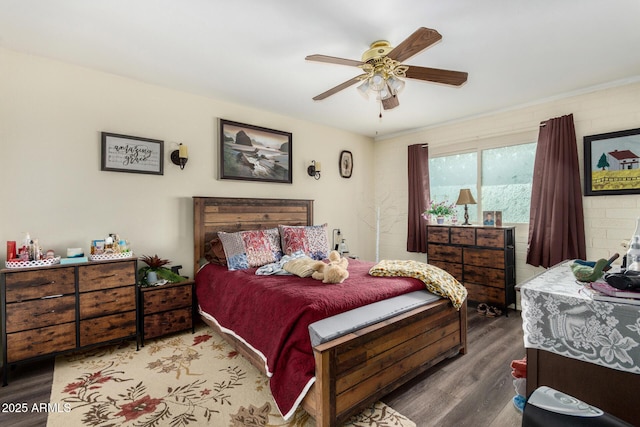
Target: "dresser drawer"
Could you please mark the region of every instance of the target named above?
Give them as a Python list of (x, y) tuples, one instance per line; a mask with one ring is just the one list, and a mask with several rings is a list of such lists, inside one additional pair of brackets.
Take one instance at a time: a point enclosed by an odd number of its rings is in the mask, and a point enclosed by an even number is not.
[(144, 317), (144, 338), (146, 339), (192, 328), (192, 312), (191, 307), (164, 312), (149, 315)]
[(73, 294), (75, 293), (75, 275), (74, 270), (71, 266), (70, 268), (57, 268), (19, 272), (11, 272), (5, 274), (6, 293), (6, 302), (9, 303), (34, 299), (38, 299), (47, 296)]
[(503, 270), (482, 267), (478, 267), (465, 265), (463, 268), (464, 282), (469, 284), (469, 282), (483, 285), (489, 287), (494, 287), (504, 289), (505, 287), (505, 271)]
[(76, 348), (76, 335), (75, 322), (53, 326), (29, 330), (27, 331), (7, 334), (7, 362), (10, 363), (29, 358), (72, 349)]
[(427, 251), (427, 262), (430, 262), (434, 260), (444, 261), (454, 263), (462, 263), (462, 248), (460, 247), (433, 244), (429, 244)]
[(190, 310), (193, 304), (192, 295), (192, 284), (187, 285), (167, 288), (154, 288), (148, 291), (143, 291), (142, 293), (144, 301), (143, 306), (145, 315), (151, 313), (170, 310), (183, 307), (189, 307)]
[(427, 228), (427, 242), (445, 243), (449, 243), (449, 227), (443, 227), (431, 226)]
[(125, 262), (107, 262), (103, 264), (97, 264), (79, 267), (78, 270), (79, 291), (81, 292), (97, 290), (109, 288), (121, 287), (127, 285), (134, 285), (136, 281), (135, 261), (127, 261)]
[(136, 311), (121, 313), (80, 321), (80, 346), (85, 346), (131, 336), (136, 335)]
[(463, 262), (468, 265), (493, 268), (504, 269), (505, 267), (505, 254), (503, 250), (493, 249), (463, 248)]
[(505, 244), (504, 234), (504, 230), (500, 229), (481, 228), (477, 230), (477, 240), (476, 244), (479, 246), (500, 248), (504, 248)]
[(475, 228), (467, 227), (451, 227), (451, 244), (468, 245), (475, 245), (476, 236), (475, 232)]
[(464, 282), (464, 285), (468, 292), (468, 300), (487, 303), (490, 305), (504, 305), (505, 301), (505, 292), (504, 288), (489, 287), (477, 284)]
[(84, 319), (133, 310), (135, 309), (135, 294), (136, 290), (135, 286), (128, 286), (124, 287), (81, 293), (80, 296), (80, 319)]
[(6, 327), (7, 333), (11, 333), (31, 329), (75, 321), (75, 295), (61, 297), (42, 299), (10, 304), (6, 305)]
[(462, 272), (462, 264), (456, 263), (451, 263), (443, 261), (437, 260), (432, 260), (428, 263), (444, 270), (450, 274), (460, 282), (462, 282), (463, 277)]

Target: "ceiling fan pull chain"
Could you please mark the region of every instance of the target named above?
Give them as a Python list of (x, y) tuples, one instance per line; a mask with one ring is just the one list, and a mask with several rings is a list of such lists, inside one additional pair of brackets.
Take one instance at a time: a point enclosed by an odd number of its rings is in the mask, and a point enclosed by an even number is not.
[(379, 119), (382, 119), (382, 101), (380, 101), (379, 104), (379, 108), (380, 110), (379, 115)]

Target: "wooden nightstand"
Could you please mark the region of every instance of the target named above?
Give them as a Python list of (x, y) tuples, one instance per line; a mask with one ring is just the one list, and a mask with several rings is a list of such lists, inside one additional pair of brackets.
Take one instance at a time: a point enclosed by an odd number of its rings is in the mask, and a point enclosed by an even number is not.
[(181, 282), (153, 287), (138, 287), (139, 293), (140, 333), (142, 346), (145, 339), (154, 338), (171, 333), (190, 329), (195, 333), (194, 315), (196, 306), (195, 301), (195, 283), (192, 279)]

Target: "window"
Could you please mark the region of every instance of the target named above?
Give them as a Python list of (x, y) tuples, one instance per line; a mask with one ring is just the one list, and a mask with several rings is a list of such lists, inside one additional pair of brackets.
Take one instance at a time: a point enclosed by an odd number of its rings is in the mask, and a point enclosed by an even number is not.
[[(532, 184), (533, 168), (535, 159), (536, 143), (529, 143), (482, 150), (474, 152), (429, 158), (429, 166), (431, 199), (437, 201), (448, 201), (455, 204), (460, 188), (469, 188), (479, 205), (469, 207), (469, 221), (478, 224), (478, 212), (487, 211), (502, 211), (503, 223), (528, 223)], [(458, 219), (462, 220), (464, 213), (464, 206), (458, 206)], [(481, 172), (480, 198), (478, 196), (478, 168)]]
[(533, 170), (537, 143), (530, 144), (516, 145), (482, 151), (482, 177), (481, 200), (482, 210), (491, 211), (502, 211), (503, 222), (510, 223), (529, 223)]
[[(452, 203), (456, 202), (461, 188), (470, 188), (472, 193), (477, 202), (477, 168), (478, 164), (476, 152), (429, 158), (430, 190), (431, 199), (437, 202), (446, 201)], [(469, 221), (474, 223), (477, 219), (477, 210), (473, 206), (469, 206)], [(462, 219), (464, 215), (464, 206), (457, 206), (458, 219)]]

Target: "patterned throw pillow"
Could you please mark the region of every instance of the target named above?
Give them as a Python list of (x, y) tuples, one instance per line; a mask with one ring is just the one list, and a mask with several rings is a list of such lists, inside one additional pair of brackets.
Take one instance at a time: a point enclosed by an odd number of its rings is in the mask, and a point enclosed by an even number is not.
[(233, 270), (245, 269), (258, 267), (278, 261), (282, 256), (279, 232), (277, 228), (246, 231), (232, 233), (220, 232), (218, 234), (223, 246), (228, 269)]
[(282, 249), (285, 254), (290, 255), (297, 251), (302, 251), (311, 258), (317, 260), (322, 260), (328, 258), (329, 246), (327, 232), (327, 224), (322, 225), (304, 226), (288, 226), (280, 225), (279, 227), (282, 240)]

